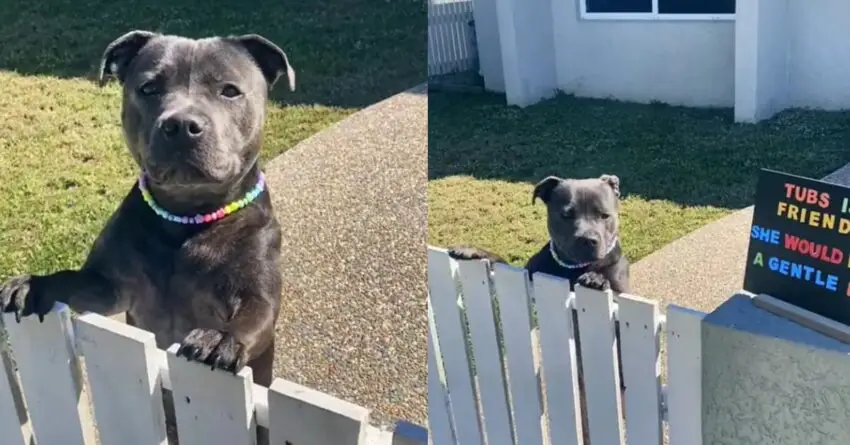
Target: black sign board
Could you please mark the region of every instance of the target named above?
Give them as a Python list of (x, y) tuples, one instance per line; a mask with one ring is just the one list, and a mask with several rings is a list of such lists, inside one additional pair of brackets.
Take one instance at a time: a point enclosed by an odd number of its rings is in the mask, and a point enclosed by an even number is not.
[(755, 205), (743, 289), (757, 294), (762, 293), (850, 326), (850, 188), (811, 179), (764, 169), (760, 173), (755, 198)]

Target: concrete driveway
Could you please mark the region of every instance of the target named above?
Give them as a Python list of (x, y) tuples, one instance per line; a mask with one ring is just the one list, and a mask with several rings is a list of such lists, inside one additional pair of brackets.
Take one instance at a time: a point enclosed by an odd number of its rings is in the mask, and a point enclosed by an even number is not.
[(300, 143), (265, 166), (270, 191), (283, 232), (283, 280), (282, 310), (277, 327), (276, 376), (291, 380), (375, 410), (373, 417), (403, 419), (425, 425), (427, 417), (426, 315), (427, 153), (427, 91), (423, 85), (375, 104)]

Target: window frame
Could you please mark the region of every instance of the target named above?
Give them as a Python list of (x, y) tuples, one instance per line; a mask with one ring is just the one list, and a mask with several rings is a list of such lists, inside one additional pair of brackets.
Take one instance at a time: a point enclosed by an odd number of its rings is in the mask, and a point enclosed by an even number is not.
[(720, 21), (734, 21), (737, 14), (681, 14), (659, 13), (659, 0), (652, 0), (652, 11), (648, 12), (630, 12), (622, 13), (600, 12), (587, 12), (587, 0), (579, 0), (580, 16), (581, 20), (618, 21)]

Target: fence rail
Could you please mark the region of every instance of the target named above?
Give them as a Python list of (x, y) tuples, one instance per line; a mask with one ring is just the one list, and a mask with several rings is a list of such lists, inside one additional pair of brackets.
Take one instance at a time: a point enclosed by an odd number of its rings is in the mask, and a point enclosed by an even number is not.
[(477, 69), (477, 63), (478, 57), (475, 42), (475, 35), (473, 21), (473, 0), (429, 0), (428, 9), (428, 64), (429, 76), (435, 76)]
[[(67, 306), (58, 305), (41, 324), (36, 317), (28, 317), (17, 323), (9, 313), (1, 317), (12, 351), (2, 351), (3, 363), (0, 367), (0, 445), (30, 445), (29, 435), (33, 434), (38, 445), (150, 445), (167, 443), (162, 390), (171, 390), (179, 445), (252, 445), (256, 443), (256, 427), (268, 428), (270, 443), (274, 445), (425, 445), (427, 431), (400, 421), (395, 432), (371, 426), (367, 409), (283, 379), (276, 379), (269, 389), (253, 384), (251, 369), (246, 367), (235, 375), (177, 357), (175, 345), (165, 351), (157, 349), (153, 334), (96, 314), (85, 314), (73, 319)], [(15, 371), (8, 353), (14, 355)]]
[[(701, 445), (700, 356), (700, 313), (670, 305), (664, 318), (656, 302), (632, 295), (618, 295), (578, 287), (573, 295), (566, 280), (536, 273), (532, 282), (525, 270), (498, 263), (491, 272), (483, 261), (454, 261), (443, 249), (428, 246), (429, 319), (429, 431), (437, 444), (490, 445), (562, 444), (567, 445), (597, 444), (662, 445), (664, 420), (668, 423), (670, 445)], [(668, 385), (662, 386), (661, 338), (666, 328)], [(622, 366), (625, 390), (621, 392), (620, 371)], [(618, 321), (620, 342), (615, 335)]]

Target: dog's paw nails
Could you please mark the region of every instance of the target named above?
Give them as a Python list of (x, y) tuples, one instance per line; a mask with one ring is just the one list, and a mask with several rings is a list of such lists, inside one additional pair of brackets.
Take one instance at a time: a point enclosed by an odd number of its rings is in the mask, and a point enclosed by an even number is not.
[(458, 246), (447, 248), (447, 252), (450, 257), (456, 260), (469, 260), (482, 259), (481, 255), (473, 248)]
[(598, 273), (594, 272), (587, 272), (578, 277), (577, 284), (583, 287), (590, 289), (603, 291), (604, 290), (610, 289), (610, 284), (609, 280), (602, 275)]
[(49, 301), (49, 299), (35, 290), (33, 286), (32, 277), (28, 275), (22, 275), (10, 279), (6, 282), (0, 285), (0, 311), (14, 314), (16, 322), (19, 324), (24, 317), (31, 314), (38, 314), (39, 320), (43, 322), (44, 316), (52, 310), (53, 306), (53, 301)]
[(237, 373), (245, 364), (242, 345), (231, 335), (212, 329), (195, 329), (187, 335), (177, 352), (178, 356), (184, 357), (188, 360), (203, 363), (213, 370), (219, 369)]
[(214, 369), (221, 369), (235, 374), (244, 367), (243, 346), (232, 336), (226, 334), (206, 363)]
[(29, 281), (27, 276), (20, 276), (11, 278), (0, 286), (0, 311), (7, 313), (15, 313), (16, 320), (20, 322), (20, 313), (23, 309), (26, 297), (29, 292)]
[(223, 333), (217, 330), (209, 329), (194, 329), (186, 336), (177, 352), (178, 356), (191, 360), (203, 362), (208, 358), (221, 341), (224, 335)]

